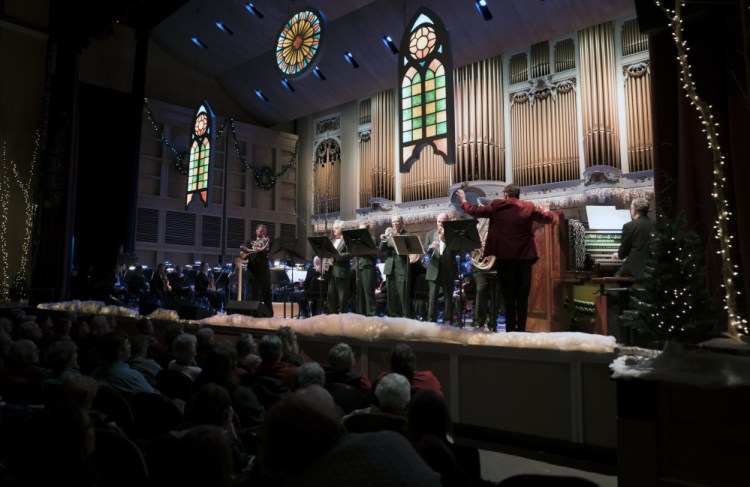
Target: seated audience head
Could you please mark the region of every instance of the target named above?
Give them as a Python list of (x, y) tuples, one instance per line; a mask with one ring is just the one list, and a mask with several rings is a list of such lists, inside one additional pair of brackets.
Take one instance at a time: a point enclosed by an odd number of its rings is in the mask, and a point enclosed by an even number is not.
[(180, 323), (170, 323), (167, 327), (164, 333), (163, 340), (167, 348), (169, 349), (174, 341), (177, 337), (184, 333), (184, 326)]
[(277, 330), (276, 334), (281, 339), (282, 345), (282, 358), (290, 355), (299, 353), (298, 339), (296, 333), (292, 327), (288, 326), (282, 326)]
[(412, 349), (409, 345), (401, 343), (393, 347), (390, 356), (390, 372), (402, 374), (410, 381), (417, 369), (417, 361), (416, 356)]
[(145, 335), (139, 334), (131, 337), (131, 358), (144, 358), (147, 356), (148, 348), (148, 340)]
[(378, 383), (374, 393), (377, 398), (381, 409), (386, 412), (402, 414), (405, 412), (411, 398), (411, 386), (409, 381), (403, 375), (396, 373), (391, 373), (384, 376)]
[(184, 364), (190, 364), (194, 363), (197, 351), (197, 339), (195, 335), (188, 333), (182, 333), (176, 337), (172, 343), (172, 352), (177, 362)]
[(90, 334), (95, 337), (101, 336), (113, 330), (110, 323), (105, 316), (99, 315), (94, 315), (89, 321)]
[(451, 429), (451, 417), (447, 406), (443, 398), (433, 391), (424, 389), (417, 391), (414, 395), (408, 408), (407, 415), (407, 431), (410, 437), (415, 440), (428, 435), (432, 435), (444, 440)]
[(229, 393), (226, 388), (217, 384), (212, 382), (208, 382), (198, 388), (194, 396), (186, 406), (185, 415), (187, 421), (192, 425), (207, 424), (218, 426), (224, 426), (230, 419), (232, 415), (231, 406), (231, 399)]
[(122, 331), (107, 332), (99, 338), (96, 343), (96, 348), (100, 356), (105, 363), (125, 362), (130, 358), (131, 352), (131, 344), (129, 336)]
[(215, 344), (214, 332), (212, 328), (208, 327), (200, 327), (195, 333), (197, 340), (197, 349), (205, 349), (212, 348)]
[(232, 394), (239, 384), (239, 381), (236, 370), (237, 365), (235, 349), (230, 341), (222, 341), (211, 350), (206, 357), (203, 363), (202, 370), (196, 380), (196, 386), (210, 382), (214, 382), (227, 388)]
[(220, 427), (209, 425), (201, 425), (192, 428), (174, 444), (166, 464), (166, 485), (177, 487), (201, 487), (205, 486), (228, 487), (232, 485), (232, 477), (234, 470), (232, 447), (229, 438)]
[(332, 404), (321, 400), (315, 392), (319, 386), (313, 386), (301, 392), (287, 396), (273, 406), (269, 412), (265, 422), (259, 450), (260, 465), (266, 475), (283, 482), (284, 479), (299, 472), (329, 451), (344, 433), (343, 428)]
[(293, 385), (294, 390), (304, 389), (312, 385), (318, 385), (324, 388), (325, 384), (325, 372), (321, 365), (315, 362), (307, 362), (300, 366), (295, 372), (293, 378)]
[(41, 340), (43, 335), (41, 327), (34, 320), (28, 320), (30, 321), (25, 321), (18, 326), (16, 334), (18, 340), (22, 339), (37, 342)]
[(153, 324), (150, 319), (146, 318), (140, 318), (136, 323), (136, 328), (139, 333), (145, 335), (153, 335), (154, 331)]
[(61, 339), (54, 342), (47, 347), (44, 354), (44, 366), (54, 371), (59, 371), (68, 368), (78, 368), (77, 359), (78, 347), (74, 341), (70, 339)]
[(342, 342), (332, 346), (328, 353), (328, 362), (331, 368), (334, 372), (343, 373), (345, 374), (351, 370), (354, 364), (354, 355), (352, 349), (347, 343)]
[(252, 334), (243, 332), (238, 338), (235, 345), (237, 353), (238, 359), (240, 360), (244, 357), (249, 354), (257, 354), (257, 345), (254, 338), (253, 338)]
[(72, 325), (75, 317), (67, 316), (61, 316), (54, 320), (53, 327), (53, 333), (55, 337), (68, 337), (71, 335)]
[(64, 378), (57, 398), (59, 404), (64, 406), (77, 407), (87, 411), (92, 408), (93, 402), (99, 388), (99, 382), (91, 376), (83, 375), (71, 375)]
[(16, 369), (20, 369), (28, 365), (38, 365), (40, 360), (39, 353), (39, 349), (34, 341), (26, 339), (20, 339), (12, 343), (9, 348), (6, 358), (6, 366), (11, 370)]
[(263, 363), (268, 364), (279, 362), (282, 356), (282, 343), (280, 338), (277, 335), (270, 334), (263, 336), (263, 337), (259, 346), (259, 353)]

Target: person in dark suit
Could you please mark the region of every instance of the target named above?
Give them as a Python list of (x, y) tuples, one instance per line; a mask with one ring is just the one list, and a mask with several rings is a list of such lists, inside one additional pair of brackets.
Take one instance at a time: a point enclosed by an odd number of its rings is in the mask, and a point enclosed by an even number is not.
[(402, 316), (410, 318), (412, 314), (411, 309), (408, 275), (410, 271), (408, 256), (401, 256), (397, 254), (391, 235), (398, 235), (403, 236), (411, 234), (404, 229), (404, 221), (402, 216), (393, 216), (391, 222), (393, 226), (382, 235), (379, 249), (387, 254), (385, 262), (384, 271), (386, 278), (386, 287), (388, 307), (388, 317), (398, 317)]
[(250, 300), (257, 300), (259, 295), (272, 317), (273, 315), (273, 307), (271, 285), (271, 275), (269, 266), (268, 251), (270, 247), (270, 239), (268, 235), (266, 226), (260, 223), (256, 228), (256, 239), (240, 247), (240, 254), (243, 258), (247, 258), (247, 266), (248, 272), (253, 275), (250, 284), (250, 288), (247, 297)]
[[(375, 255), (365, 255), (363, 256), (354, 257), (355, 270), (359, 273), (357, 284), (356, 299), (356, 309), (358, 314), (369, 316), (375, 316), (376, 312), (375, 291), (377, 285), (375, 269)], [(370, 226), (368, 222), (359, 224), (359, 228), (368, 230), (369, 233)]]
[(436, 322), (438, 317), (437, 308), (439, 289), (442, 289), (445, 302), (444, 306), (443, 323), (450, 323), (452, 319), (452, 299), (457, 272), (456, 268), (455, 251), (446, 251), (446, 244), (444, 234), (443, 223), (449, 219), (447, 213), (440, 213), (437, 217), (437, 228), (427, 233), (425, 241), (425, 251), (429, 259), (426, 265), (426, 273), (425, 278), (428, 284), (428, 304), (427, 321)]
[(654, 226), (653, 221), (648, 218), (649, 202), (644, 198), (634, 198), (630, 205), (631, 221), (623, 225), (621, 240), (621, 244), (617, 252), (612, 254), (612, 259), (625, 259), (624, 265), (616, 272), (615, 277), (633, 277), (640, 280), (646, 267), (647, 261), (651, 253), (650, 248), (650, 242)]
[(505, 187), (502, 199), (494, 199), (489, 205), (481, 206), (468, 204), (463, 189), (456, 190), (463, 211), (470, 215), (489, 219), (489, 226), (484, 255), (494, 255), (496, 259), (495, 264), (505, 304), (507, 331), (525, 331), (528, 311), (528, 298), (531, 286), (531, 267), (539, 258), (534, 235), (534, 224), (550, 224), (554, 219), (552, 212), (544, 205), (539, 209), (531, 202), (519, 200), (520, 188), (512, 183)]
[(342, 221), (336, 220), (333, 226), (333, 244), (335, 248), (339, 253), (339, 257), (333, 258), (329, 269), (330, 275), (328, 283), (328, 293), (327, 297), (329, 313), (347, 313), (350, 294), (350, 264), (351, 254), (346, 250), (346, 245), (343, 239), (342, 228)]

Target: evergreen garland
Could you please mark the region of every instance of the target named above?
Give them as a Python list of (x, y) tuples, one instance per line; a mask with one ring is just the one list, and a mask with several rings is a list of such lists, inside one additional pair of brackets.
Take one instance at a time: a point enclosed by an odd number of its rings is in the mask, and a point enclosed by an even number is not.
[(642, 279), (643, 288), (631, 293), (631, 306), (620, 317), (624, 325), (651, 335), (660, 342), (671, 340), (686, 343), (699, 343), (717, 335), (716, 326), (720, 319), (716, 304), (708, 292), (705, 256), (699, 236), (693, 231), (687, 229), (685, 215), (681, 213), (672, 220), (662, 213), (655, 223), (650, 245), (652, 252)]

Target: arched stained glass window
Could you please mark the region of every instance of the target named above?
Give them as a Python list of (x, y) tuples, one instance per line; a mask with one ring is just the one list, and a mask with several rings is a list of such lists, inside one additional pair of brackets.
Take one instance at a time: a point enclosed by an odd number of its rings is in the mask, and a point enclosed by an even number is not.
[(208, 207), (208, 192), (211, 180), (211, 160), (212, 154), (211, 149), (215, 138), (214, 129), (215, 121), (214, 116), (207, 102), (205, 100), (197, 110), (193, 119), (189, 156), (189, 161), (186, 200), (186, 210), (196, 197), (203, 201), (204, 206)]
[(310, 72), (320, 58), (326, 31), (326, 21), (322, 13), (312, 8), (306, 7), (293, 14), (282, 27), (277, 37), (275, 52), (276, 65), (283, 78), (292, 79), (299, 78)]
[(418, 160), (421, 149), (430, 144), (447, 164), (453, 164), (455, 148), (454, 136), (453, 99), (452, 61), (450, 54), (448, 34), (441, 20), (432, 12), (425, 8), (421, 8), (410, 21), (401, 41), (399, 75), (401, 116), (400, 145), (401, 159), (400, 172), (409, 172), (412, 164)]

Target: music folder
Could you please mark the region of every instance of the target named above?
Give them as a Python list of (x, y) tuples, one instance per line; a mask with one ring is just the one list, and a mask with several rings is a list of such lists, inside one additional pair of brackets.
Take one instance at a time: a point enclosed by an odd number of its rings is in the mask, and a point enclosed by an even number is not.
[(367, 229), (361, 229), (343, 230), (342, 235), (347, 249), (350, 254), (355, 257), (371, 255), (377, 255), (378, 250), (375, 243)]
[(423, 255), (424, 251), (422, 246), (421, 239), (415, 235), (395, 235), (392, 237), (394, 244), (394, 246), (398, 255), (410, 255), (414, 254)]

